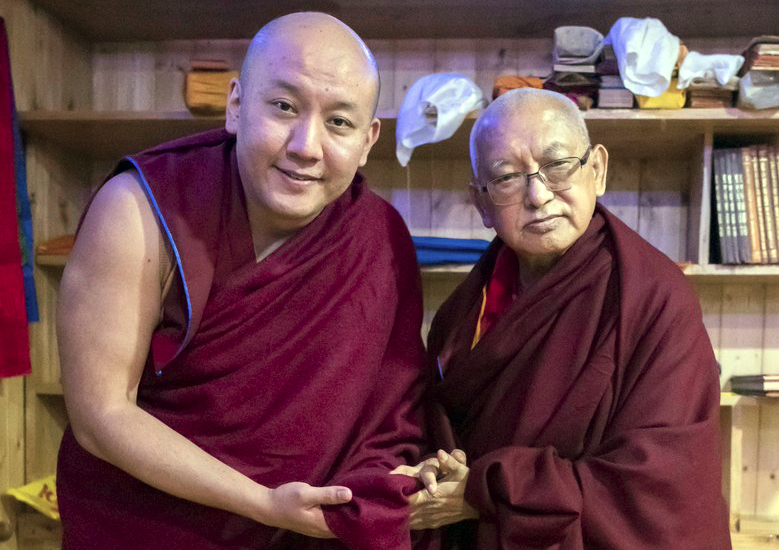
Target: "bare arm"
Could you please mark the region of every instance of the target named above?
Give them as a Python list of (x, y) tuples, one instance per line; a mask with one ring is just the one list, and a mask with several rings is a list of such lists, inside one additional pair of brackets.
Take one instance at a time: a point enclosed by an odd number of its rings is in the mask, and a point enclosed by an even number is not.
[(57, 316), (57, 328), (65, 399), (74, 435), (85, 449), (152, 486), (176, 496), (243, 515), (261, 523), (293, 530), (310, 536), (332, 537), (320, 508), (320, 504), (338, 504), (350, 500), (349, 490), (342, 487), (315, 488), (303, 483), (286, 484), (274, 490), (260, 485), (210, 455), (136, 405), (137, 392), (153, 331), (158, 321), (161, 304), (159, 231), (155, 217), (134, 173), (122, 173), (108, 181), (95, 198), (84, 221), (61, 283)]

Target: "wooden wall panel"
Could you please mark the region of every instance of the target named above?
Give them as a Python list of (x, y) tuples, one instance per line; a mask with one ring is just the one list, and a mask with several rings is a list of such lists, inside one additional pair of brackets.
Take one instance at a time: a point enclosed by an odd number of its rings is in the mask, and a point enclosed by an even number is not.
[(70, 34), (61, 24), (42, 10), (34, 7), (26, 0), (4, 0), (0, 6), (0, 16), (4, 17), (8, 31), (12, 71), (17, 106), (18, 110), (43, 109), (53, 110), (57, 109), (68, 110), (87, 108), (91, 105), (91, 92), (90, 79), (91, 69), (89, 51), (86, 43)]
[(641, 173), (641, 190), (639, 200), (639, 218), (638, 233), (673, 260), (678, 261), (686, 259), (687, 245), (687, 220), (688, 202), (687, 193), (689, 177), (687, 162), (669, 160), (662, 162), (648, 160), (643, 163)]
[(779, 284), (766, 285), (762, 346), (763, 357), (762, 364), (762, 372), (767, 373), (779, 373)]
[[(24, 428), (24, 379), (20, 377), (5, 379), (0, 379), (0, 411), (4, 411), (0, 418), (0, 496), (9, 488), (24, 485), (24, 457), (25, 453)], [(11, 497), (5, 495), (0, 497), (0, 550), (16, 550), (17, 546), (15, 536), (8, 540), (3, 540), (8, 536), (15, 523), (15, 517), (18, 507)]]
[(608, 167), (606, 193), (598, 200), (628, 226), (637, 231), (639, 227), (639, 201), (641, 170), (641, 162), (637, 159), (624, 159), (610, 157)]
[[(99, 110), (183, 110), (184, 75), (192, 58), (219, 58), (238, 69), (248, 41), (172, 41), (156, 43), (103, 43), (87, 47), (23, 0), (0, 0), (0, 15), (10, 19), (15, 86), (20, 109), (93, 107)], [(518, 73), (545, 76), (551, 64), (551, 39), (431, 40), (369, 40), (376, 56), (383, 85), (378, 105), (383, 114), (398, 109), (408, 88), (420, 77), (435, 71), (459, 71), (474, 79), (489, 98), (496, 75)], [(373, 158), (365, 169), (372, 187), (398, 209), (414, 234), (492, 239), (493, 233), (484, 227), (469, 200), (466, 185), (471, 173), (466, 150), (456, 160), (437, 155), (434, 147), (424, 146), (415, 149), (410, 166), (402, 169), (394, 158)], [(699, 178), (701, 159), (640, 158), (620, 149), (611, 157), (607, 193), (602, 200), (614, 213), (675, 259), (690, 259), (686, 237), (690, 196), (689, 183)], [(697, 285), (707, 328), (723, 371), (723, 385), (731, 374), (779, 370), (779, 285), (705, 283)], [(47, 238), (73, 229), (91, 187), (105, 166), (86, 163), (62, 151), (51, 153), (47, 145), (30, 143), (27, 150), (37, 238)], [(775, 476), (779, 467), (779, 449), (776, 444), (779, 427), (779, 406), (771, 403), (734, 412), (733, 421), (743, 427), (742, 449), (741, 512), (779, 516)], [(61, 399), (28, 392), (27, 399), (40, 405), (27, 411), (29, 438), (26, 466), (28, 480), (51, 472), (64, 416)], [(58, 373), (52, 321), (57, 274), (38, 270), (42, 314), (49, 320), (33, 328), (35, 376), (42, 383), (56, 382)], [(427, 274), (422, 278), (426, 298), (424, 334), (438, 307), (465, 275), (461, 274)], [(749, 39), (727, 41), (689, 41), (688, 46), (706, 53), (738, 52)], [(0, 460), (0, 487), (11, 470)], [(0, 447), (17, 436), (3, 433), (0, 425)], [(18, 388), (13, 399), (23, 400), (22, 389)]]
[[(41, 321), (30, 326), (32, 374), (27, 377), (0, 381), (0, 480), (0, 494), (12, 485), (17, 486), (53, 472), (65, 417), (61, 398), (57, 397), (51, 405), (39, 399), (34, 389), (39, 381), (56, 379), (58, 375), (53, 317), (56, 278), (36, 268), (35, 273)], [(91, 59), (88, 45), (66, 29), (56, 20), (26, 0), (0, 0), (0, 14), (4, 19), (8, 30), (11, 65), (17, 110), (74, 110), (91, 108)], [(43, 153), (43, 147), (28, 141), (26, 145), (28, 185), (31, 201), (35, 242), (57, 234), (65, 227), (73, 227), (83, 202), (70, 186), (75, 183), (77, 189), (87, 163), (74, 168), (74, 162)], [(18, 506), (9, 506), (3, 497), (0, 516), (10, 515), (13, 520)], [(13, 550), (18, 547), (15, 535), (10, 541), (0, 542), (0, 550)]]
[(94, 70), (91, 83), (95, 110), (141, 111), (145, 110), (174, 111), (186, 110), (184, 95), (186, 73), (191, 67), (192, 60), (204, 59), (224, 61), (230, 69), (239, 70), (249, 41), (243, 40), (207, 40), (197, 41), (175, 40), (158, 43), (146, 42), (114, 43), (100, 43), (93, 46), (92, 59)]
[(373, 53), (376, 60), (379, 71), (380, 85), (380, 94), (377, 109), (380, 112), (386, 112), (395, 109), (394, 93), (395, 85), (394, 73), (395, 53), (395, 41), (391, 40), (369, 40), (367, 43)]
[[(758, 462), (755, 512), (759, 515), (767, 517), (779, 517), (779, 400), (762, 400), (760, 407), (760, 417), (758, 439)], [(762, 326), (761, 357), (762, 368), (754, 372), (779, 373), (779, 285), (766, 285), (764, 297), (764, 314)]]

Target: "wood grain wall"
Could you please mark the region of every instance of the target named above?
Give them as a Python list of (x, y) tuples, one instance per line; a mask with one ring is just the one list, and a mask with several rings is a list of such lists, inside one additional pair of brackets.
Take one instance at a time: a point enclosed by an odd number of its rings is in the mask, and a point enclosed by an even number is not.
[[(29, 6), (28, 0), (0, 0), (0, 13), (9, 28), (15, 90), (19, 109), (165, 111), (183, 111), (184, 75), (192, 58), (219, 58), (238, 68), (248, 41), (236, 40), (181, 41), (87, 44), (44, 13)], [(0, 490), (53, 472), (57, 446), (66, 419), (61, 397), (44, 395), (37, 389), (57, 382), (58, 372), (53, 320), (58, 273), (37, 269), (42, 322), (32, 327), (34, 374), (26, 380), (0, 381), (0, 410), (8, 412), (0, 418)], [(501, 73), (546, 74), (551, 63), (551, 39), (455, 39), (441, 40), (369, 40), (378, 61), (382, 83), (379, 110), (384, 113), (397, 111), (409, 86), (426, 73), (455, 70), (472, 78), (489, 97), (494, 78)], [(409, 168), (401, 168), (391, 155), (372, 158), (365, 170), (377, 191), (396, 205), (414, 234), (491, 239), (491, 231), (484, 228), (466, 193), (470, 170), (466, 149), (453, 155), (426, 145), (415, 150)], [(679, 155), (662, 159), (650, 149), (612, 157), (605, 203), (631, 226), (675, 260), (687, 259), (690, 203), (694, 191), (689, 187), (700, 171), (700, 155)], [(723, 385), (732, 373), (779, 371), (779, 284), (727, 283), (697, 283), (707, 327), (717, 356), (723, 367)], [(37, 241), (73, 230), (89, 192), (105, 169), (106, 159), (86, 159), (34, 140), (27, 143), (29, 183)], [(745, 513), (779, 517), (779, 405), (767, 403), (740, 411), (736, 422), (743, 427), (741, 510)], [(425, 276), (426, 322), (462, 276), (432, 273)], [(707, 53), (735, 53), (741, 51), (751, 37), (687, 42), (690, 49)], [(0, 544), (0, 550), (16, 549), (14, 540)]]
[[(414, 39), (410, 40), (368, 40), (379, 65), (382, 84), (379, 112), (396, 112), (408, 88), (420, 77), (432, 72), (457, 71), (471, 78), (489, 98), (496, 75), (518, 73), (545, 76), (551, 63), (552, 39)], [(636, 231), (675, 260), (687, 260), (691, 183), (701, 176), (701, 155), (684, 153), (665, 160), (650, 147), (610, 159), (608, 190), (602, 201)], [(224, 58), (232, 67), (239, 68), (247, 41), (208, 41), (102, 44), (93, 49), (95, 109), (184, 110), (182, 92), (190, 58)], [(372, 158), (365, 170), (375, 189), (399, 210), (413, 234), (492, 239), (493, 232), (484, 228), (476, 211), (469, 202), (466, 186), (471, 174), (467, 153), (437, 155), (434, 147), (423, 146), (414, 151), (410, 167), (402, 168), (394, 158)], [(696, 283), (715, 352), (722, 366), (723, 387), (731, 374), (779, 371), (779, 284)], [(766, 403), (743, 414), (751, 415), (744, 428), (743, 482), (742, 512), (779, 517), (779, 407)], [(436, 309), (460, 279), (460, 275), (425, 275), (426, 327)], [(686, 40), (689, 49), (703, 53), (740, 53), (752, 37)]]

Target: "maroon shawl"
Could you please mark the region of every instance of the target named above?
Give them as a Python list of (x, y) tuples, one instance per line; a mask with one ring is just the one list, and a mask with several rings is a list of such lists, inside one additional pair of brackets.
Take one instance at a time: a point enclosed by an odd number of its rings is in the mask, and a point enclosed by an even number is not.
[(58, 469), (59, 503), (63, 520), (65, 548), (155, 549), (278, 548), (410, 548), (405, 497), (417, 488), (412, 478), (387, 474), (398, 464), (417, 461), (422, 436), (418, 408), (422, 388), (421, 287), (412, 242), (398, 213), (365, 187), (360, 176), (338, 200), (267, 258), (256, 264), (245, 204), (235, 159), (234, 139), (221, 130), (178, 140), (125, 160), (117, 170), (134, 166), (141, 174), (151, 202), (157, 210), (182, 268), (165, 307), (164, 320), (155, 334), (147, 366), (139, 388), (138, 404), (211, 454), (260, 483), (272, 487), (295, 480), (318, 486), (340, 484), (350, 487), (355, 497), (349, 504), (325, 507), (325, 520), (341, 541), (320, 541), (257, 524), (245, 518), (185, 501), (155, 490), (82, 450), (68, 430), (62, 444)]
[(435, 368), (433, 417), (438, 445), (448, 448), (459, 446), (467, 452), (471, 467), (465, 499), (480, 511), (480, 520), (450, 528), (449, 539), (459, 539), (459, 547), (492, 550), (546, 549), (715, 550), (730, 548), (726, 510), (721, 491), (718, 370), (696, 296), (679, 268), (599, 205), (588, 230), (546, 275), (512, 304), (474, 348), (469, 350), (481, 302), (481, 293), (502, 244), (498, 238), (437, 314), (429, 336), (430, 354), (443, 362), (443, 381)]
[(17, 217), (17, 200), (16, 177), (14, 162), (14, 142), (13, 121), (14, 111), (9, 52), (4, 20), (0, 17), (0, 377), (7, 377), (29, 373), (31, 369), (29, 351), (28, 321), (25, 306), (25, 294)]

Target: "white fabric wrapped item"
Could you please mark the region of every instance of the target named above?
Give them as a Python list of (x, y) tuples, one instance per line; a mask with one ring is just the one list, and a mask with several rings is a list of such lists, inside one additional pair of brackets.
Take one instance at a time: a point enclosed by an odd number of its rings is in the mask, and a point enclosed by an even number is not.
[(779, 107), (779, 71), (757, 71), (753, 70), (746, 73), (739, 81), (739, 90), (737, 106), (742, 109), (766, 109)]
[(555, 28), (554, 35), (553, 62), (557, 64), (590, 64), (595, 63), (603, 48), (603, 35), (595, 29), (583, 26), (563, 26)]
[(680, 39), (669, 32), (660, 20), (652, 18), (637, 19), (624, 16), (616, 21), (604, 41), (605, 44), (611, 44), (616, 55), (620, 74), (626, 88), (635, 94), (653, 97), (661, 95), (669, 86), (679, 53)]
[(408, 163), (415, 147), (423, 144), (441, 141), (452, 136), (462, 123), (467, 114), (483, 104), (483, 94), (480, 88), (467, 77), (458, 73), (434, 73), (418, 79), (407, 91), (397, 117), (396, 140), (396, 155), (400, 164), (405, 167)]
[(708, 55), (704, 55), (694, 51), (690, 51), (685, 57), (679, 69), (677, 87), (681, 89), (688, 87), (694, 78), (715, 78), (720, 85), (725, 85), (733, 78), (744, 63), (744, 57), (740, 55), (718, 54)]

